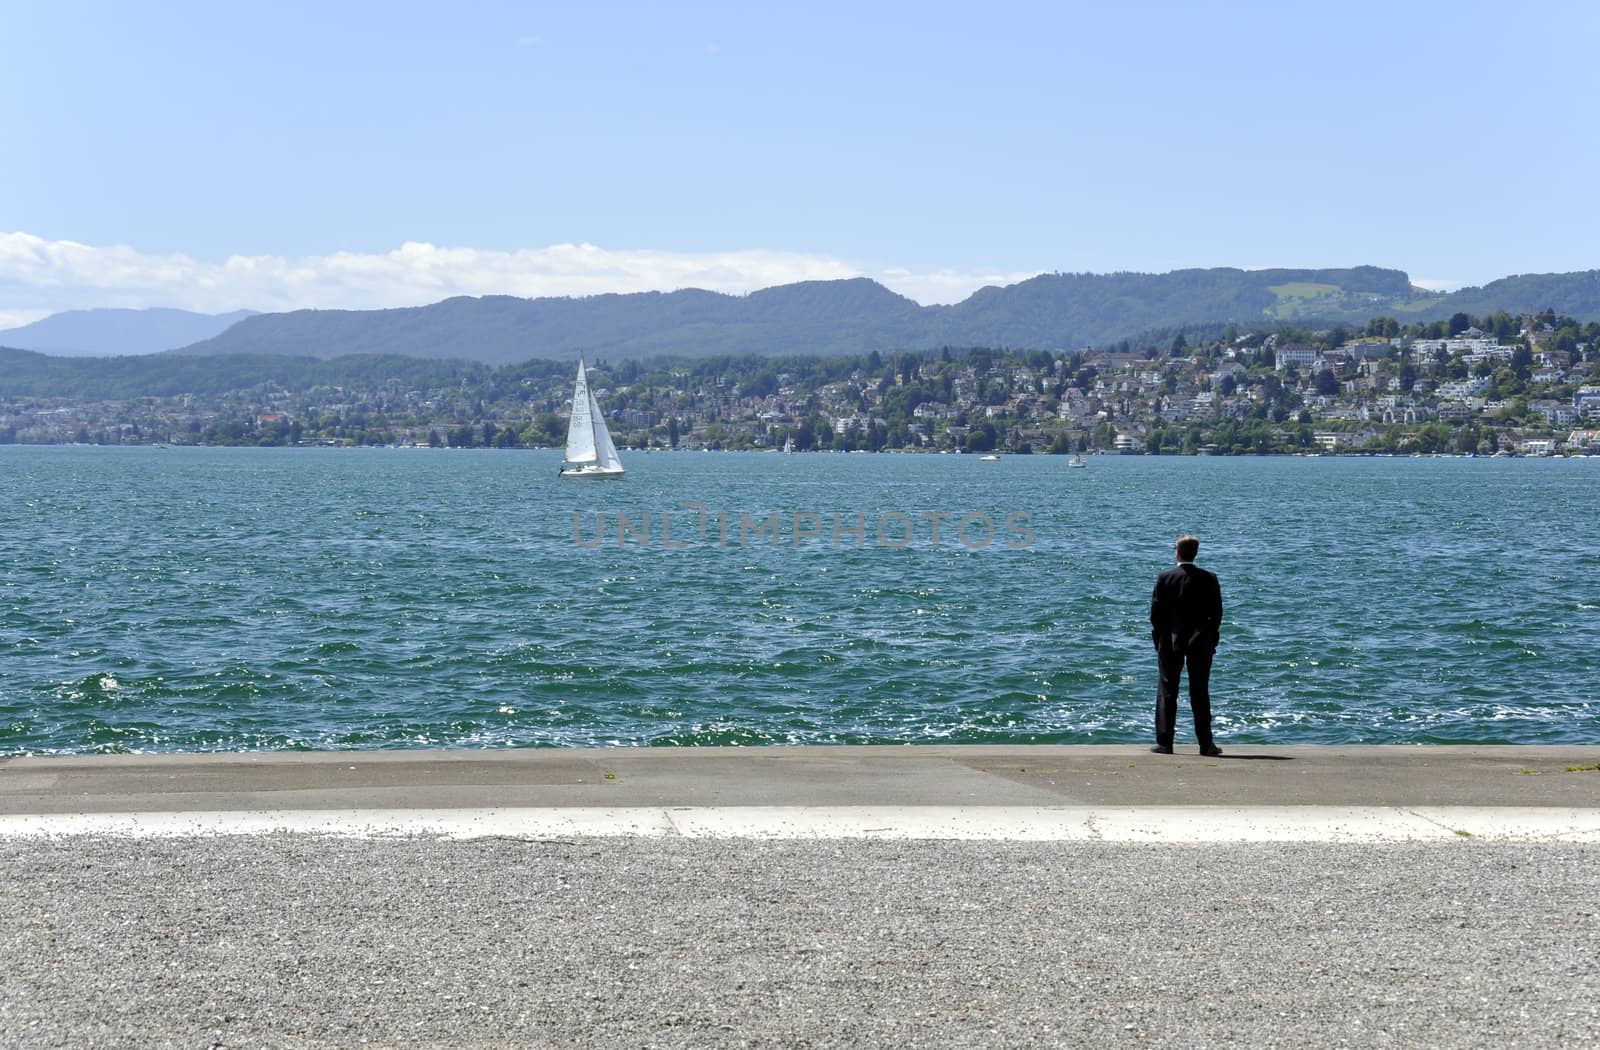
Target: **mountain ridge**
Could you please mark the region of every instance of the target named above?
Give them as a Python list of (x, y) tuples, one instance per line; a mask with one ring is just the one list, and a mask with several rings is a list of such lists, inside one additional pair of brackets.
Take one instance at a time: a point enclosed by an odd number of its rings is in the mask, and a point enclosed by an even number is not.
[[(1192, 268), (1162, 273), (1046, 273), (1006, 286), (985, 286), (956, 304), (923, 306), (868, 278), (798, 282), (735, 295), (698, 289), (527, 299), (504, 295), (451, 297), (428, 305), (373, 310), (304, 310), (248, 316), (206, 337), (166, 351), (185, 355), (270, 354), (324, 359), (359, 354), (462, 360), (497, 366), (533, 359), (565, 360), (602, 355), (611, 360), (751, 354), (835, 356), (881, 350), (928, 350), (950, 345), (1062, 350), (1114, 343), (1152, 331), (1207, 324), (1270, 325), (1362, 324), (1376, 316), (1392, 316), (1401, 322), (1441, 320), (1459, 312), (1483, 317), (1501, 310), (1518, 315), (1549, 309), (1584, 320), (1600, 319), (1600, 271), (1514, 275), (1448, 294), (1416, 288), (1404, 271), (1372, 266), (1346, 268)], [(0, 344), (18, 345), (0, 331)]]
[(1151, 329), (1206, 322), (1269, 323), (1285, 319), (1278, 285), (1297, 289), (1291, 315), (1308, 305), (1365, 319), (1387, 303), (1431, 302), (1442, 297), (1413, 289), (1405, 272), (1369, 266), (1339, 269), (1188, 269), (1159, 274), (1041, 274), (1009, 286), (986, 286), (957, 304), (922, 306), (867, 278), (801, 282), (734, 295), (696, 289), (558, 298), (456, 297), (426, 306), (374, 311), (298, 311), (250, 318), (216, 337), (181, 349), (184, 354), (273, 353), (328, 357), (357, 352), (457, 358), (496, 365), (534, 358), (561, 360), (603, 354), (612, 359), (757, 353), (838, 355), (889, 349), (930, 349), (952, 344), (1068, 349), (1126, 338)]

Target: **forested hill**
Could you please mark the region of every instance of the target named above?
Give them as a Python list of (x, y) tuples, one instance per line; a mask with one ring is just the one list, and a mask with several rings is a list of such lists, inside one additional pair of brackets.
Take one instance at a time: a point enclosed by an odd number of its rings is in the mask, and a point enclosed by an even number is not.
[(491, 371), (483, 364), (399, 356), (361, 355), (321, 361), (275, 355), (241, 354), (217, 359), (164, 354), (97, 358), (58, 357), (0, 345), (0, 397), (47, 397), (83, 400), (125, 400), (148, 397), (211, 396), (275, 390), (301, 391), (318, 387), (379, 389), (389, 384), (403, 389), (433, 387), (460, 381), (479, 382)]
[(1339, 270), (1243, 270), (1224, 268), (1181, 270), (1159, 275), (1127, 274), (1042, 275), (1004, 288), (987, 287), (948, 310), (953, 345), (1002, 345), (1044, 349), (1100, 344), (1130, 337), (1147, 330), (1213, 322), (1254, 324), (1307, 317), (1313, 304), (1333, 318), (1348, 313), (1351, 321), (1384, 312), (1379, 306), (1415, 300), (1418, 295), (1404, 272), (1368, 267)]
[(323, 357), (368, 353), (463, 359), (501, 365), (534, 358), (568, 359), (601, 353), (610, 358), (801, 352), (827, 355), (862, 352), (897, 343), (916, 330), (925, 308), (866, 279), (784, 285), (739, 296), (696, 290), (602, 295), (584, 298), (455, 297), (429, 306), (371, 311), (299, 311), (254, 317), (218, 336), (182, 349), (184, 355), (247, 353), (293, 354)]
[(957, 305), (924, 307), (867, 279), (789, 284), (739, 296), (695, 290), (569, 298), (460, 297), (423, 307), (374, 311), (302, 311), (248, 317), (219, 335), (181, 349), (183, 355), (280, 354), (326, 358), (355, 354), (391, 354), (506, 364), (535, 358), (561, 360), (600, 355), (612, 360), (666, 356), (696, 357), (725, 354), (853, 354), (878, 349), (925, 349), (980, 345), (1052, 350), (1105, 344), (1150, 330), (1213, 322), (1255, 325), (1284, 321), (1361, 323), (1376, 315), (1392, 315), (1403, 322), (1442, 319), (1457, 312), (1518, 314), (1551, 308), (1582, 320), (1600, 319), (1600, 272), (1512, 277), (1445, 296), (1413, 288), (1405, 272), (1374, 267), (1344, 269), (1191, 269), (1162, 274), (1046, 274), (1006, 287), (986, 287)]
[[(1500, 310), (1515, 314), (1520, 312), (1550, 310), (1558, 314), (1586, 321), (1600, 320), (1600, 270), (1566, 273), (1510, 276), (1479, 287), (1463, 289), (1444, 298), (1450, 315), (1459, 312), (1479, 316), (1486, 316)], [(1401, 320), (1432, 320), (1445, 315), (1436, 310), (1426, 315), (1400, 316)]]

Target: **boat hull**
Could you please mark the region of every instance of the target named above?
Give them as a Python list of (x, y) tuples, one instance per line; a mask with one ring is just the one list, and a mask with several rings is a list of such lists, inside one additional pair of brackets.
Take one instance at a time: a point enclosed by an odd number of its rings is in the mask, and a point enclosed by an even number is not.
[(560, 478), (605, 480), (610, 479), (620, 479), (624, 474), (624, 470), (620, 468), (609, 468), (594, 466), (586, 466), (572, 469), (562, 469), (559, 474)]

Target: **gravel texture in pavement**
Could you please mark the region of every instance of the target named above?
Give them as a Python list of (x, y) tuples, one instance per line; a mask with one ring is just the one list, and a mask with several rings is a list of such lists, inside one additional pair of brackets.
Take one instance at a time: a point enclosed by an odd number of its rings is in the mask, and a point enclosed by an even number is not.
[(144, 840), (77, 836), (0, 840), (0, 1039), (3, 1047), (964, 1046), (1558, 1047), (1589, 1042), (1600, 1027), (1600, 847), (1556, 844), (1290, 845), (690, 840), (343, 839), (282, 835)]

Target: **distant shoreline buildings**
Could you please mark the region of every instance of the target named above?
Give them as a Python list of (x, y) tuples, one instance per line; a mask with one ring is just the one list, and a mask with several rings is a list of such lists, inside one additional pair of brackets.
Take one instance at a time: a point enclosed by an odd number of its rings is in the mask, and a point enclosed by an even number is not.
[[(591, 381), (621, 443), (641, 448), (777, 449), (790, 439), (798, 450), (1197, 454), (1427, 453), (1543, 455), (1600, 451), (1600, 327), (1548, 314), (1513, 320), (1504, 315), (1406, 327), (1383, 317), (1358, 330), (1229, 332), (1191, 345), (1181, 332), (1165, 344), (1062, 351), (975, 349), (867, 354), (847, 358), (749, 356), (594, 366)], [(297, 385), (285, 380), (214, 394), (0, 397), (0, 443), (259, 445), (425, 445), (439, 447), (559, 447), (570, 408), (566, 364), (534, 362), (497, 369), (482, 366), (457, 378), (407, 389), (381, 374)]]

